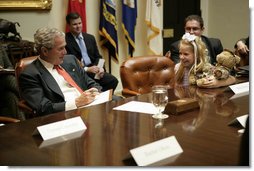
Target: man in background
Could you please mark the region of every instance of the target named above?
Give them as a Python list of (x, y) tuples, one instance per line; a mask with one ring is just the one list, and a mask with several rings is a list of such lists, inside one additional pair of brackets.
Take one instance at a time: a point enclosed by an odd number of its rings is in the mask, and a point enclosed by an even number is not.
[(77, 13), (73, 12), (75, 13), (69, 13), (66, 17), (66, 21), (69, 27), (70, 32), (66, 32), (66, 44), (67, 42), (66, 49), (68, 54), (71, 54), (77, 57), (81, 62), (82, 66), (89, 76), (102, 86), (102, 91), (105, 91), (111, 89), (115, 90), (118, 84), (118, 80), (112, 75), (106, 72), (105, 71), (104, 65), (101, 67), (97, 66), (99, 62), (99, 60), (103, 58), (102, 57), (99, 53), (99, 51), (97, 47), (96, 41), (93, 35), (87, 33), (83, 33), (82, 30), (82, 25), (81, 16)]
[[(209, 62), (214, 65), (216, 64), (216, 56), (223, 51), (223, 47), (220, 40), (215, 38), (209, 38), (203, 35), (202, 35), (204, 31), (204, 23), (203, 18), (197, 15), (189, 15), (185, 20), (185, 28), (184, 28), (186, 33), (194, 34), (195, 36), (199, 36), (205, 44), (208, 51), (208, 56), (210, 57)], [(168, 54), (169, 54), (171, 59), (173, 60), (175, 64), (179, 62), (179, 44), (180, 40), (175, 42), (170, 45)]]

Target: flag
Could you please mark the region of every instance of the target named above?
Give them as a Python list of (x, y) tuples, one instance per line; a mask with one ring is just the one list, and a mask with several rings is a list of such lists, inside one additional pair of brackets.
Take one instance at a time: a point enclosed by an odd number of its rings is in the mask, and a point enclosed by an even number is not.
[[(82, 32), (86, 32), (86, 1), (84, 0), (70, 0), (68, 1), (68, 5), (67, 14), (69, 14), (71, 12), (75, 12), (79, 13), (80, 17), (81, 15), (82, 26), (83, 24), (82, 31)], [(66, 32), (69, 32), (69, 29), (67, 25), (66, 26)]]
[(149, 46), (149, 50), (150, 50), (152, 54), (158, 55), (162, 55), (163, 54), (162, 43), (162, 7), (161, 0), (147, 0), (146, 9), (146, 17), (145, 19), (148, 27), (147, 36), (147, 42)]
[(100, 41), (100, 45), (103, 46), (108, 49), (109, 55), (109, 56), (114, 58), (117, 62), (118, 60), (118, 49), (117, 30), (117, 25), (115, 13), (116, 5), (114, 1), (115, 0), (101, 0), (100, 3), (100, 22), (99, 27)]
[(122, 0), (123, 4), (122, 5), (122, 25), (126, 39), (127, 39), (129, 47), (129, 55), (130, 53), (132, 57), (133, 52), (135, 49), (135, 30), (137, 14), (137, 5), (136, 0)]

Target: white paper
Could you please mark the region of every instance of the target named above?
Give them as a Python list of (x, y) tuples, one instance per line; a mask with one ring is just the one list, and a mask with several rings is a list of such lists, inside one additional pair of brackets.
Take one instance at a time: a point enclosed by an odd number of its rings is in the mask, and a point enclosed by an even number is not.
[(81, 131), (86, 129), (86, 127), (83, 121), (79, 115), (78, 117), (76, 117), (60, 121), (52, 123), (37, 127), (38, 132), (39, 132), (43, 139), (44, 140), (48, 140), (66, 135)]
[(108, 101), (112, 99), (110, 99), (111, 94), (111, 90), (106, 90), (108, 91), (102, 92), (94, 98), (96, 99), (91, 103), (85, 106), (90, 106), (100, 104)]
[(175, 137), (176, 136), (170, 136), (170, 137), (162, 139), (146, 145), (133, 149), (130, 150), (130, 152), (136, 162), (138, 166), (145, 166), (152, 165), (152, 164), (163, 160), (167, 158), (172, 157), (183, 152), (183, 150), (177, 141)]
[(115, 110), (128, 111), (132, 112), (136, 112), (150, 114), (156, 114), (158, 110), (156, 108), (152, 103), (143, 102), (135, 101), (131, 101), (129, 102), (124, 104), (116, 107), (112, 109)]
[[(99, 61), (97, 65), (99, 68), (103, 68), (105, 61), (104, 59), (99, 59)], [(94, 78), (96, 79), (100, 79), (99, 74), (98, 72), (97, 75), (96, 73)]]
[(249, 92), (249, 82), (246, 82), (242, 83), (236, 84), (229, 86), (234, 93), (237, 94)]

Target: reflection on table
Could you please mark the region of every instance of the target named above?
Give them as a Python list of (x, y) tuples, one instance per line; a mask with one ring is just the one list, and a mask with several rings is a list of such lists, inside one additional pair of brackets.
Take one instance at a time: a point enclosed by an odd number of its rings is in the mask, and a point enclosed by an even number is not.
[[(208, 89), (201, 89), (194, 87), (177, 87), (179, 88), (169, 90), (169, 101), (187, 97), (195, 98), (199, 101), (200, 108), (182, 113), (178, 115), (170, 115), (169, 118), (161, 121), (154, 119), (149, 114), (125, 111), (111, 110), (115, 107), (131, 101), (151, 102), (151, 94), (147, 94), (128, 98), (116, 102), (113, 101), (89, 107), (81, 108), (76, 110), (54, 114), (0, 127), (0, 164), (11, 166), (49, 166), (53, 165), (62, 166), (118, 166), (135, 165), (135, 162), (131, 158), (129, 150), (170, 136), (175, 136), (184, 152), (179, 155), (164, 161), (163, 165), (180, 166), (234, 166), (238, 165), (241, 136), (238, 132), (239, 128), (228, 126), (229, 122), (238, 117), (249, 113), (249, 95), (244, 96), (231, 100), (229, 98), (235, 94), (228, 88)], [(33, 131), (39, 126), (74, 117), (79, 115), (87, 127), (86, 131), (80, 136), (74, 139), (64, 141), (60, 143), (39, 148), (42, 141), (41, 136), (32, 136)]]

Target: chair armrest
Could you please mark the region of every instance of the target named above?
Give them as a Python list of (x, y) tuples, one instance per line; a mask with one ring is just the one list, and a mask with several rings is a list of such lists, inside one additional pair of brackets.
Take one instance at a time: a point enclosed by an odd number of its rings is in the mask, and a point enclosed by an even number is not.
[(21, 100), (18, 102), (18, 106), (21, 111), (25, 114), (25, 118), (28, 119), (33, 118), (37, 116), (35, 112), (34, 112), (32, 108), (31, 108), (27, 105), (25, 100)]
[(141, 94), (139, 93), (125, 88), (122, 90), (122, 95), (126, 97), (132, 96), (136, 96)]
[(29, 113), (33, 113), (33, 110), (26, 104), (25, 100), (20, 100), (18, 104), (19, 107), (23, 110)]
[(2, 123), (6, 124), (11, 123), (20, 122), (20, 120), (15, 118), (8, 117), (2, 116), (0, 116), (0, 123)]

